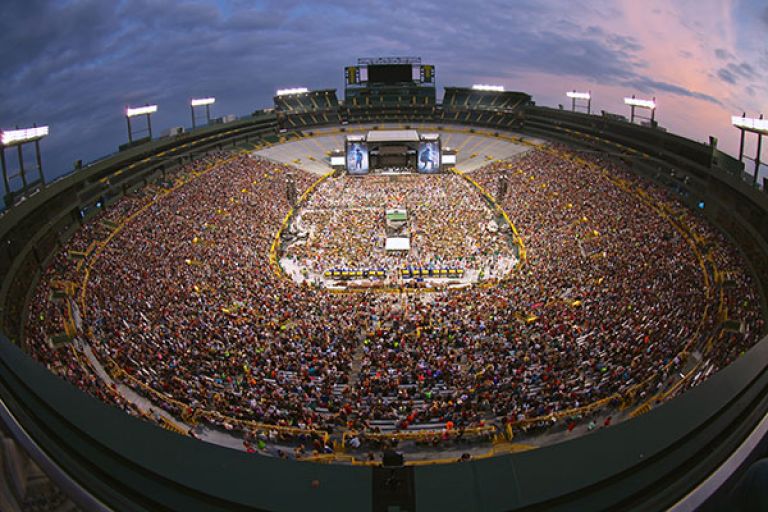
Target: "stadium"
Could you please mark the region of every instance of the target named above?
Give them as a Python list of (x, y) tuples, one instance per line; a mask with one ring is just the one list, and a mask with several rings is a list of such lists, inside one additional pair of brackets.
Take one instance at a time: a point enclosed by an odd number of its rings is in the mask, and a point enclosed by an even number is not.
[[(590, 94), (571, 94), (573, 109), (538, 107), (532, 95), (492, 86), (446, 87), (438, 103), (434, 66), (411, 57), (362, 59), (344, 69), (344, 98), (334, 89), (277, 90), (273, 105), (236, 119), (224, 118), (155, 138), (133, 138), (131, 123), (153, 114), (151, 105), (126, 113), (130, 141), (117, 153), (49, 184), (21, 168), (22, 187), (10, 187), (4, 152), (22, 144), (37, 144), (44, 133), (2, 133), (7, 208), (0, 220), (2, 259), (0, 374), (6, 486), (0, 494), (7, 501), (36, 476), (40, 499), (88, 510), (618, 510), (632, 509), (719, 510), (766, 446), (768, 391), (765, 289), (768, 284), (768, 197), (745, 172), (744, 163), (717, 149), (667, 132), (653, 119), (654, 102), (627, 97), (632, 116), (578, 111)], [(651, 110), (645, 124), (634, 109)]]

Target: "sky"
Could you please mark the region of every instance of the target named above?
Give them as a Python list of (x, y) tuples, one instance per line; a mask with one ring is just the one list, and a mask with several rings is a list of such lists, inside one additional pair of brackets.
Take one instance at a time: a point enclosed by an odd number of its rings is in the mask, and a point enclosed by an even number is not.
[[(243, 115), (270, 106), (277, 87), (336, 88), (343, 98), (343, 68), (361, 57), (392, 56), (421, 56), (424, 63), (435, 64), (440, 96), (443, 87), (490, 83), (529, 93), (540, 106), (570, 105), (565, 90), (591, 90), (593, 108), (628, 115), (623, 96), (657, 97), (657, 122), (671, 131), (705, 143), (710, 135), (718, 137), (720, 150), (737, 154), (739, 131), (729, 125), (731, 114), (768, 115), (768, 4), (763, 0), (477, 0), (473, 1), (439, 0), (336, 0), (305, 2), (293, 0), (228, 0), (206, 1), (150, 0), (3, 0), (3, 14), (0, 18), (0, 60), (3, 72), (0, 99), (0, 129), (47, 124), (52, 132), (41, 144), (47, 179), (70, 172), (74, 160), (90, 161), (113, 152), (128, 139), (123, 108), (153, 103), (160, 105), (151, 122), (155, 136), (173, 126), (191, 126), (189, 99), (216, 96), (212, 116)], [(748, 137), (747, 154), (754, 155), (755, 143)], [(768, 161), (768, 140), (762, 153)]]

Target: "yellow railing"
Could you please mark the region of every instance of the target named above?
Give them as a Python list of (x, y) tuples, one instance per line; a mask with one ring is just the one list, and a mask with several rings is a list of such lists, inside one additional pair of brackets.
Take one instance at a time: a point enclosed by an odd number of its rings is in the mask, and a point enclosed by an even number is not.
[[(369, 460), (365, 458), (343, 453), (333, 453), (329, 454), (319, 454), (309, 455), (301, 458), (301, 460), (319, 463), (346, 463), (358, 466), (379, 466), (382, 462), (375, 460)], [(486, 452), (470, 456), (472, 460), (484, 459), (504, 454), (517, 453), (538, 448), (537, 446), (524, 444), (503, 443), (492, 447)], [(405, 466), (419, 466), (443, 464), (451, 464), (458, 461), (460, 457), (440, 457), (404, 461)]]
[(282, 235), (289, 225), (290, 221), (294, 214), (296, 209), (305, 202), (307, 198), (311, 195), (320, 184), (333, 175), (335, 171), (331, 171), (323, 175), (306, 189), (299, 198), (294, 206), (289, 209), (273, 239), (269, 253), (269, 260), (274, 271), (281, 278), (289, 278), (283, 271), (278, 260), (278, 252)]
[(525, 244), (516, 227), (512, 222), (506, 212), (496, 201), (486, 189), (479, 184), (471, 177), (455, 168), (451, 168), (450, 171), (459, 176), (475, 187), (486, 200), (493, 206), (495, 211), (502, 216), (505, 221), (510, 227), (514, 235), (514, 242), (518, 247), (518, 251), (520, 259), (517, 266), (518, 270), (523, 266), (526, 260), (527, 256)]
[(427, 441), (433, 439), (437, 436), (448, 438), (454, 438), (460, 435), (464, 437), (474, 437), (486, 435), (493, 436), (497, 430), (495, 426), (487, 425), (486, 426), (466, 428), (462, 430), (455, 427), (449, 430), (444, 429), (434, 430), (409, 430), (386, 433), (364, 432), (360, 432), (360, 437), (366, 439), (376, 441), (389, 441), (396, 440), (401, 441), (405, 440), (420, 441)]

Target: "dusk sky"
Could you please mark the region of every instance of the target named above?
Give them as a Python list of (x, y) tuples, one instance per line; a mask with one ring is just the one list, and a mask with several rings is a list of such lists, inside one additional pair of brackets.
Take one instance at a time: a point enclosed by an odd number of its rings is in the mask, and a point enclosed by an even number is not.
[(623, 96), (657, 97), (657, 121), (671, 131), (703, 142), (716, 135), (721, 149), (736, 155), (739, 132), (730, 126), (731, 114), (768, 115), (768, 6), (764, 0), (634, 0), (380, 1), (340, 0), (319, 2), (221, 0), (213, 2), (165, 0), (112, 1), (106, 0), (4, 0), (0, 28), (0, 54), (3, 70), (3, 91), (0, 95), (0, 129), (49, 123), (52, 134), (41, 143), (48, 178), (68, 172), (77, 158), (86, 161), (114, 152), (127, 138), (123, 107), (157, 103), (160, 111), (152, 117), (155, 135), (173, 126), (190, 126), (189, 98), (215, 95), (214, 115), (243, 115), (271, 105), (275, 89), (285, 87), (336, 88), (343, 98), (343, 68), (364, 56), (421, 56), (425, 63), (435, 64), (439, 90), (446, 86), (466, 86), (476, 83), (503, 84), (507, 89), (529, 92), (540, 106), (568, 105), (565, 90), (592, 90), (594, 111), (606, 110), (627, 115)]

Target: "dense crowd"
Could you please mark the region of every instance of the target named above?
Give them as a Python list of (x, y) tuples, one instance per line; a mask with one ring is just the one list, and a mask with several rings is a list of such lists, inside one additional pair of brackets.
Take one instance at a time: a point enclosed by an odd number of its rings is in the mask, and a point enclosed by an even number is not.
[[(493, 210), (486, 205), (477, 191), (461, 177), (452, 174), (434, 175), (413, 175), (403, 176), (369, 176), (364, 178), (348, 176), (325, 181), (302, 207), (295, 220), (295, 229), (306, 235), (286, 248), (285, 255), (294, 259), (299, 266), (317, 273), (334, 268), (357, 268), (387, 269), (391, 275), (399, 275), (396, 269), (408, 266), (420, 268), (449, 268), (474, 269), (491, 276), (508, 271), (516, 260), (511, 234), (503, 232)], [(408, 218), (402, 235), (410, 239), (410, 250), (403, 255), (386, 251), (387, 226), (385, 214), (388, 209), (405, 209)]]
[[(710, 375), (752, 345), (764, 329), (755, 287), (737, 251), (718, 233), (663, 190), (637, 178), (616, 161), (594, 157), (591, 165), (575, 162), (556, 147), (529, 152), (513, 161), (494, 163), (473, 173), (473, 178), (492, 192), (503, 175), (509, 192), (497, 199), (512, 219), (527, 247), (527, 263), (490, 288), (477, 287), (431, 294), (331, 294), (278, 276), (267, 255), (288, 208), (286, 167), (246, 156), (212, 155), (183, 169), (183, 177), (218, 160), (218, 166), (167, 194), (149, 188), (106, 209), (98, 222), (85, 223), (65, 247), (81, 251), (110, 232), (104, 219), (117, 223), (131, 217), (98, 257), (92, 256), (79, 335), (106, 367), (113, 361), (133, 378), (122, 380), (146, 396), (145, 386), (169, 398), (160, 405), (172, 412), (215, 411), (230, 418), (306, 428), (375, 431), (383, 420), (401, 429), (434, 421), (462, 428), (490, 423), (517, 423), (625, 393), (637, 385), (642, 395), (660, 389), (685, 365), (684, 349), (700, 346), (707, 335), (721, 333), (711, 351), (704, 353)], [(419, 264), (508, 250), (495, 238), (481, 234), (493, 214), (458, 175), (331, 178), (310, 197), (300, 222), (313, 226), (306, 246), (293, 246), (293, 256), (309, 264), (375, 264), (380, 254), (359, 247), (378, 244), (384, 207), (406, 207), (411, 217)], [(30, 306), (25, 332), (28, 349), (52, 370), (95, 395), (129, 409), (113, 388), (101, 382), (70, 346), (51, 344), (72, 299), (52, 298), (59, 281), (84, 282), (76, 262), (61, 251), (41, 279)], [(706, 287), (701, 265), (687, 238), (690, 233), (709, 243), (714, 264), (728, 271), (729, 286), (723, 297), (732, 317), (744, 322), (739, 332), (719, 332), (711, 306), (719, 295)], [(293, 169), (297, 190), (306, 190), (316, 177)]]

